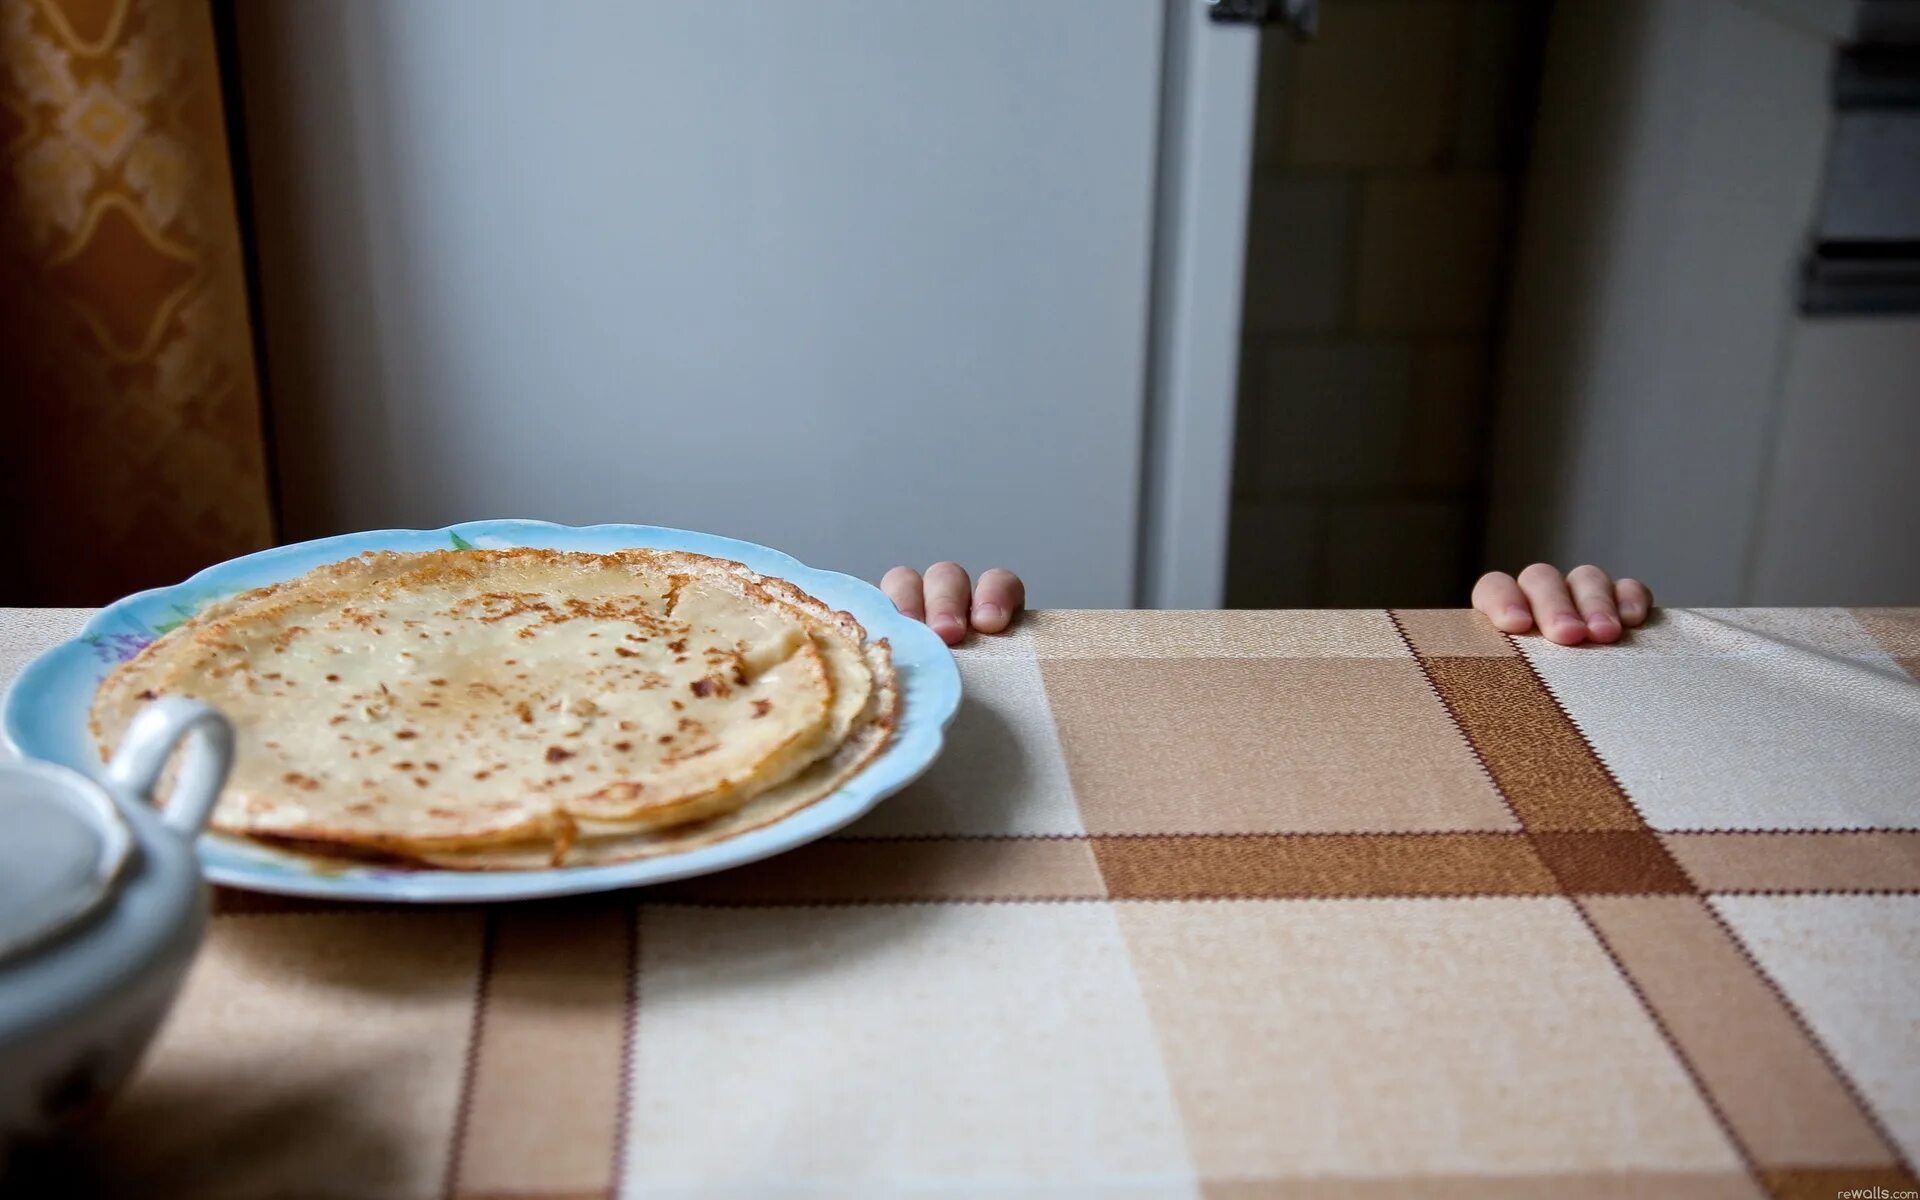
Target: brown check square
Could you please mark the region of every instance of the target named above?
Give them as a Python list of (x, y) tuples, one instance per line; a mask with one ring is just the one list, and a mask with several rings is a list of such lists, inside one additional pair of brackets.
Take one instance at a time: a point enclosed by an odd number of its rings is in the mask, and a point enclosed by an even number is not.
[(1693, 890), (1687, 877), (1655, 834), (1643, 831), (1572, 832), (1542, 832), (1531, 834), (1536, 849), (1567, 892), (1579, 894), (1604, 893), (1684, 893)]

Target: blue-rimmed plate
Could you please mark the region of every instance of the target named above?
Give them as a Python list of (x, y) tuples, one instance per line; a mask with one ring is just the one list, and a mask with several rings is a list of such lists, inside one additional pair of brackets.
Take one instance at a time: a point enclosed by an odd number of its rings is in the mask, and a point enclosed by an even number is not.
[(688, 551), (737, 560), (762, 573), (787, 579), (833, 607), (851, 612), (874, 638), (889, 638), (901, 688), (901, 707), (893, 737), (881, 753), (837, 792), (775, 823), (684, 853), (616, 865), (517, 872), (461, 872), (334, 864), (215, 834), (200, 839), (200, 855), (207, 877), (218, 884), (266, 892), (346, 900), (461, 902), (534, 898), (618, 889), (710, 873), (781, 853), (841, 828), (920, 776), (937, 756), (962, 691), (951, 653), (928, 628), (899, 614), (880, 590), (851, 576), (807, 567), (786, 554), (746, 542), (680, 530), (638, 525), (564, 526), (538, 521), (496, 520), (466, 523), (439, 530), (391, 530), (344, 535), (270, 549), (211, 567), (181, 584), (128, 596), (97, 613), (79, 637), (41, 654), (14, 682), (4, 701), (4, 735), (16, 752), (91, 772), (99, 765), (86, 722), (94, 691), (114, 667), (207, 603), (242, 590), (294, 578), (315, 567), (372, 550), (412, 551), (523, 546), (594, 552), (640, 547)]

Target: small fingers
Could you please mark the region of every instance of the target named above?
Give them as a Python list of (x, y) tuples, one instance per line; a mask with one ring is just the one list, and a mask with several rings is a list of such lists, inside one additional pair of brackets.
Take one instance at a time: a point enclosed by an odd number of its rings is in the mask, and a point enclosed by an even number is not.
[(1576, 645), (1586, 640), (1589, 631), (1586, 624), (1575, 609), (1566, 581), (1557, 569), (1542, 563), (1536, 563), (1521, 573), (1517, 581), (1529, 603), (1535, 621), (1548, 639), (1562, 645)]
[(994, 568), (983, 573), (977, 582), (974, 593), (971, 618), (974, 627), (984, 633), (997, 633), (1006, 629), (1015, 615), (1023, 608), (1025, 599), (1024, 584), (1017, 575), (1004, 569)]
[(968, 615), (971, 605), (971, 583), (966, 571), (955, 562), (943, 561), (930, 566), (925, 573), (924, 584), (927, 624), (949, 645), (957, 644), (964, 639), (968, 631)]
[(881, 588), (902, 614), (914, 619), (925, 621), (925, 612), (922, 579), (919, 572), (905, 566), (897, 566), (887, 571), (881, 581)]
[(1649, 589), (1639, 581), (1629, 578), (1617, 580), (1615, 587), (1618, 602), (1620, 619), (1627, 628), (1637, 627), (1644, 623), (1653, 608), (1653, 598)]
[(1567, 580), (1574, 601), (1593, 641), (1604, 644), (1618, 641), (1623, 628), (1616, 604), (1613, 582), (1605, 572), (1595, 566), (1583, 565), (1568, 573)]
[(1504, 572), (1495, 571), (1483, 575), (1474, 587), (1472, 594), (1472, 606), (1482, 613), (1501, 631), (1510, 634), (1519, 634), (1527, 631), (1533, 626), (1533, 617), (1518, 583), (1512, 576)]
[(976, 594), (964, 569), (954, 562), (946, 561), (931, 565), (924, 574), (904, 566), (894, 567), (883, 576), (880, 586), (902, 614), (927, 623), (947, 644), (954, 645), (965, 639), (971, 627), (990, 634), (1005, 630), (1025, 605), (1024, 583), (1012, 572), (997, 568), (982, 574)]

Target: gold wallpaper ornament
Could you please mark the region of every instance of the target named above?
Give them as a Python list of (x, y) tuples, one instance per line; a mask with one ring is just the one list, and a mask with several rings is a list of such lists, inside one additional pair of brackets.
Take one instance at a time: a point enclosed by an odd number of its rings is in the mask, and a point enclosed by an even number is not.
[(0, 604), (91, 604), (181, 578), (210, 563), (271, 544), (272, 527), (265, 448), (212, 20), (208, 0), (0, 0), (0, 341)]

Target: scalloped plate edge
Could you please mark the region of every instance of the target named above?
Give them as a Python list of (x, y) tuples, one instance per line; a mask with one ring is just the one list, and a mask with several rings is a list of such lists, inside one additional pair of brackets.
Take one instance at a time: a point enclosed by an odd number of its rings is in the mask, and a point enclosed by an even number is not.
[(575, 527), (540, 521), (506, 519), (466, 522), (431, 530), (395, 529), (346, 534), (275, 547), (208, 567), (179, 584), (137, 592), (99, 610), (77, 636), (41, 653), (20, 672), (0, 702), (0, 733), (16, 753), (91, 771), (97, 767), (84, 723), (93, 692), (113, 664), (109, 657), (166, 628), (211, 599), (296, 576), (313, 567), (366, 551), (527, 546), (590, 551), (632, 547), (684, 550), (737, 560), (758, 572), (785, 578), (861, 621), (871, 637), (889, 638), (901, 680), (902, 710), (891, 741), (875, 760), (831, 795), (773, 824), (686, 853), (607, 866), (522, 872), (463, 872), (332, 865), (215, 834), (201, 838), (200, 855), (207, 877), (215, 883), (264, 892), (323, 899), (450, 903), (553, 897), (662, 883), (740, 866), (790, 850), (841, 829), (922, 775), (938, 757), (961, 698), (961, 683), (951, 654), (930, 629), (899, 614), (879, 589), (849, 575), (807, 566), (784, 552), (736, 539), (658, 526), (607, 524)]

